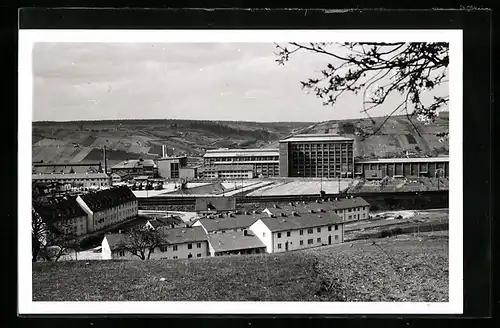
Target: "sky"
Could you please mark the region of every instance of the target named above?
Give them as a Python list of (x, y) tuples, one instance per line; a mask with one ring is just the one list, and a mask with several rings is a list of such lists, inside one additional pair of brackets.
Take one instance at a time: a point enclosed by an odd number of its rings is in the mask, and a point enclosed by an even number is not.
[[(42, 43), (35, 43), (33, 50), (33, 121), (101, 120), (106, 119), (169, 119), (224, 120), (273, 122), (288, 121), (311, 122), (366, 117), (361, 111), (362, 107), (362, 96), (345, 93), (334, 106), (323, 106), (320, 98), (301, 89), (299, 82), (315, 76), (332, 61), (330, 57), (309, 53), (295, 53), (285, 65), (279, 65), (275, 62), (277, 49), (273, 43)], [(371, 116), (382, 116), (390, 112), (402, 99), (398, 96), (388, 98), (382, 106), (370, 112)], [(447, 92), (447, 86), (436, 92)]]

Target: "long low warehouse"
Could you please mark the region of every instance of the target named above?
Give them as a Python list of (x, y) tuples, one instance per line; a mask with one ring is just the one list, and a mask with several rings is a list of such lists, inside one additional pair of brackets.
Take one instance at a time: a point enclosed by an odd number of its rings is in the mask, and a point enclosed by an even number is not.
[(393, 177), (449, 177), (449, 157), (435, 157), (433, 158), (389, 158), (369, 160), (357, 160), (355, 163), (355, 177), (363, 177), (366, 179), (381, 179), (386, 176)]

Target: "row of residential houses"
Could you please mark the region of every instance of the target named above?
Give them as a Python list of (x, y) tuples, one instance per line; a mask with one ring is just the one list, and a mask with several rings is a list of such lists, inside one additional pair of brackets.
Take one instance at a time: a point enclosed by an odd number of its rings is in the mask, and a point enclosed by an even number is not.
[[(157, 247), (151, 255), (151, 259), (184, 259), (217, 256), (284, 252), (340, 243), (344, 241), (344, 224), (350, 222), (369, 218), (369, 204), (363, 199), (358, 197), (327, 201), (291, 203), (285, 206), (275, 206), (259, 211), (236, 211), (232, 205), (231, 198), (200, 198), (197, 202), (197, 211), (201, 217), (190, 224), (184, 225), (181, 219), (174, 216), (152, 219), (145, 224), (147, 228), (156, 230), (162, 238), (163, 244)], [(126, 250), (127, 234), (111, 234), (104, 237), (102, 244), (102, 259), (139, 259)]]
[[(200, 220), (190, 227), (178, 228), (160, 227), (156, 229), (162, 239), (162, 243), (153, 250), (150, 259), (185, 259), (218, 256), (269, 253), (276, 253), (334, 244), (343, 242), (343, 223), (337, 215), (319, 216), (309, 214), (286, 218), (256, 218), (252, 220), (247, 220), (245, 226), (252, 221), (254, 222), (245, 228), (233, 228), (231, 227), (243, 225), (241, 219), (238, 224), (233, 224), (234, 218), (226, 218), (227, 223), (223, 224), (228, 230), (221, 233), (210, 233), (210, 227), (207, 223)], [(105, 236), (102, 242), (102, 259), (140, 259), (127, 250), (127, 234), (110, 234)]]

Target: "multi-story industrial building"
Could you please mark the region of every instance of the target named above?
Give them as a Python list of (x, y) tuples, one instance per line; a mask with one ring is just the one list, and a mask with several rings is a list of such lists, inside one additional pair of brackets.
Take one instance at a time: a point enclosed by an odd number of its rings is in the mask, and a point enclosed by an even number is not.
[(326, 134), (306, 134), (304, 135), (296, 135), (280, 141), (279, 150), (279, 158), (280, 176), (285, 177), (322, 177), (326, 178), (347, 177), (353, 177), (354, 167), (354, 157), (353, 153), (354, 143), (354, 139), (343, 137), (338, 135)]
[(180, 173), (182, 168), (186, 167), (187, 163), (187, 156), (176, 156), (174, 157), (165, 157), (157, 159), (158, 172), (160, 176), (166, 179), (177, 179), (181, 178)]
[(390, 158), (363, 160), (357, 160), (355, 164), (355, 177), (364, 178), (368, 180), (372, 180), (381, 179), (387, 176), (396, 178), (401, 177), (433, 177), (449, 177), (449, 157), (436, 157), (434, 158)]
[(247, 165), (218, 165), (208, 166), (202, 167), (198, 169), (198, 174), (200, 178), (209, 179), (250, 179), (254, 177), (253, 173), (254, 169), (253, 165), (245, 164)]
[(225, 149), (207, 150), (204, 156), (204, 166), (223, 165), (253, 165), (253, 176), (258, 177), (275, 177), (279, 176), (280, 169), (279, 168), (280, 161), (279, 160), (279, 153), (278, 149), (272, 148), (267, 149)]

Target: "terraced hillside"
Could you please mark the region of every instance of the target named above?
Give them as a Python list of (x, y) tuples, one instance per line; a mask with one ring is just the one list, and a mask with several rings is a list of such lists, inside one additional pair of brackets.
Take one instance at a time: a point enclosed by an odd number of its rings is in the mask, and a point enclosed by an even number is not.
[(270, 123), (210, 121), (170, 120), (129, 120), (123, 121), (43, 122), (33, 122), (32, 157), (35, 162), (42, 161), (46, 163), (53, 162), (73, 162), (98, 161), (102, 159), (102, 148), (106, 146), (108, 159), (112, 162), (136, 158), (154, 158), (162, 154), (162, 145), (167, 145), (169, 155), (187, 154), (193, 156), (200, 156), (205, 149), (225, 147), (244, 148), (258, 148), (284, 137), (294, 130), (310, 125), (312, 123)]
[[(444, 112), (438, 117), (434, 123), (426, 124), (413, 120), (416, 130), (406, 116), (394, 116), (388, 119), (386, 123), (382, 125), (385, 117), (374, 117), (374, 124), (369, 118), (346, 120), (321, 122), (305, 128), (298, 133), (307, 134), (317, 134), (330, 133), (343, 135), (355, 139), (354, 149), (355, 157), (360, 158), (399, 157), (406, 156), (406, 154), (420, 156), (431, 156), (444, 155), (449, 153), (449, 146), (447, 140), (441, 140), (437, 134), (444, 132), (448, 132), (449, 126), (449, 117), (448, 112)], [(269, 145), (268, 147), (278, 147), (278, 141)], [(375, 132), (377, 133), (368, 137), (363, 137), (364, 132), (369, 135)], [(380, 130), (376, 131), (380, 126), (382, 126)]]
[(224, 148), (263, 148), (278, 147), (278, 140), (296, 134), (333, 133), (355, 138), (355, 156), (359, 158), (400, 157), (409, 154), (420, 156), (435, 156), (448, 153), (449, 149), (447, 140), (441, 140), (436, 134), (448, 131), (449, 121), (447, 112), (441, 114), (434, 123), (427, 125), (414, 121), (417, 131), (404, 116), (395, 116), (390, 118), (377, 133), (365, 138), (364, 133), (371, 134), (383, 123), (385, 117), (374, 117), (374, 124), (369, 118), (313, 123), (283, 122), (270, 123), (248, 122), (174, 120), (85, 121), (81, 122), (33, 122), (32, 155), (33, 161), (54, 162), (74, 162), (97, 161), (102, 159), (102, 147), (106, 146), (109, 164), (127, 159), (142, 158), (154, 158), (161, 155), (161, 145), (167, 145), (169, 155), (186, 154), (192, 156), (201, 156), (205, 149)]

